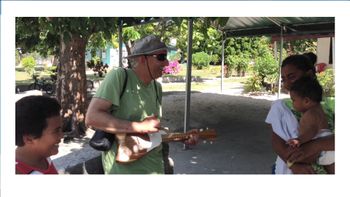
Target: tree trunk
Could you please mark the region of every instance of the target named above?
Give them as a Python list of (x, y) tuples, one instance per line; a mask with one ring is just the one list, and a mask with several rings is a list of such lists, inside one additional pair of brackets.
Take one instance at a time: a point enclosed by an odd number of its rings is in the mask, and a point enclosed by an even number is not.
[[(127, 57), (129, 55), (131, 55), (131, 49), (132, 45), (130, 39), (129, 41), (124, 43), (128, 54), (127, 53)], [(131, 65), (129, 59), (128, 62), (128, 67), (131, 68)]]
[(52, 65), (55, 66), (57, 66), (58, 68), (59, 62), (59, 56), (55, 55), (53, 59)]
[(61, 34), (60, 51), (60, 65), (58, 70), (57, 89), (57, 98), (61, 103), (62, 109), (63, 127), (63, 131), (68, 133), (68, 137), (79, 137), (85, 134), (85, 127), (84, 123), (86, 111), (87, 103), (86, 73), (85, 70), (85, 51), (87, 42), (87, 38), (82, 38), (78, 35), (73, 35), (70, 40), (64, 40)]

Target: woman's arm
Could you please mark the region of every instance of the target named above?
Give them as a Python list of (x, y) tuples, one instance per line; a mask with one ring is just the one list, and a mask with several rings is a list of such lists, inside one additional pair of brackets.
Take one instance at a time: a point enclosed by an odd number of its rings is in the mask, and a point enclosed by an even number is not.
[(288, 144), (286, 144), (286, 142), (274, 132), (272, 132), (272, 146), (277, 155), (284, 161), (286, 162), (290, 155), (292, 150), (290, 149)]
[[(276, 132), (272, 132), (272, 146), (274, 150), (279, 157), (286, 162), (290, 156), (293, 152), (293, 149), (288, 146), (285, 141), (276, 134), (274, 133)], [(300, 163), (295, 163), (289, 168), (292, 170), (293, 174), (311, 174), (315, 173), (313, 169), (310, 164)]]
[(324, 137), (313, 140), (302, 145), (291, 153), (288, 159), (289, 161), (294, 162), (312, 162), (316, 161), (321, 151), (333, 151), (335, 148), (334, 141), (334, 134), (330, 136)]

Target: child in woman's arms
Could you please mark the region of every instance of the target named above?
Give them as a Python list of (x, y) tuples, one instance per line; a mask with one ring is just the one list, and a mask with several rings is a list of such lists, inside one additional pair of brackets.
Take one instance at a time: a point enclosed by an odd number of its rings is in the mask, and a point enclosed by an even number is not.
[[(333, 134), (328, 128), (328, 123), (326, 114), (324, 112), (320, 103), (322, 100), (322, 93), (323, 91), (321, 86), (317, 80), (309, 77), (303, 77), (295, 82), (290, 89), (290, 93), (291, 99), (293, 103), (293, 108), (297, 111), (302, 113), (302, 116), (299, 122), (299, 134), (297, 138), (294, 138), (287, 141), (288, 144), (293, 147), (298, 147), (302, 144), (310, 141), (315, 138), (327, 136)], [(319, 165), (324, 165), (328, 173), (334, 174), (334, 151), (324, 151), (321, 155), (317, 162)], [(288, 166), (294, 165), (293, 163), (287, 162)]]

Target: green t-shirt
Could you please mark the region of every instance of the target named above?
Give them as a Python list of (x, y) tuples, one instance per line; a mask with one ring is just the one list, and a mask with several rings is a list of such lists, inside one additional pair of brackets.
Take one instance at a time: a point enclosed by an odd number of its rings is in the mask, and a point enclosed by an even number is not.
[[(150, 84), (146, 85), (137, 77), (133, 70), (127, 70), (127, 74), (128, 76), (126, 88), (121, 99), (119, 98), (122, 91), (125, 77), (125, 72), (121, 67), (110, 71), (106, 76), (104, 80), (98, 89), (94, 97), (105, 99), (112, 102), (111, 111), (112, 115), (120, 119), (132, 121), (141, 121), (148, 116), (157, 115), (160, 119), (162, 115), (161, 112), (162, 89), (160, 83), (153, 81)], [(102, 153), (102, 161), (105, 173), (108, 174), (149, 174), (154, 173), (159, 174), (163, 174), (164, 172), (161, 146), (157, 147), (141, 158), (136, 161), (126, 164), (119, 164), (115, 162), (116, 148), (116, 144), (114, 141), (112, 148), (108, 151)]]

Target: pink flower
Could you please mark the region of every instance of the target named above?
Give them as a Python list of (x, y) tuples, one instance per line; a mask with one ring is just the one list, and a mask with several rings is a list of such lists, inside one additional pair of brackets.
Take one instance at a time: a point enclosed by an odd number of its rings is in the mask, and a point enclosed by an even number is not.
[(174, 60), (175, 61), (170, 61), (168, 66), (164, 67), (163, 69), (163, 73), (166, 74), (178, 74), (176, 73), (180, 72), (181, 68), (180, 63), (179, 65), (178, 61)]

